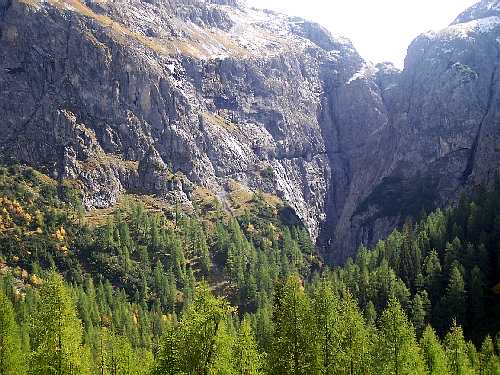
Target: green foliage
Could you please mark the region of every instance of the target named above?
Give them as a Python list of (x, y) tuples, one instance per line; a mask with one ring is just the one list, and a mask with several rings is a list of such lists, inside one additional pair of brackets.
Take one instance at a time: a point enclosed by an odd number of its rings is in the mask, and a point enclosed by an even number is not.
[(3, 290), (0, 289), (0, 375), (21, 375), (25, 373), (25, 364), (22, 356), (21, 347), (21, 343), (19, 335), (19, 331), (16, 322), (13, 307), (11, 301), (8, 299)]
[(300, 278), (295, 274), (289, 277), (285, 283), (276, 285), (274, 296), (273, 321), (274, 327), (272, 348), (270, 354), (270, 374), (276, 374), (312, 375), (319, 373), (319, 356), (318, 349), (315, 343), (315, 336), (313, 314), (309, 299), (305, 292)]
[(249, 319), (244, 319), (241, 324), (235, 343), (233, 347), (232, 358), (234, 358), (234, 368), (235, 374), (248, 375), (258, 375), (263, 374), (264, 363), (263, 359), (263, 355), (259, 352), (251, 326)]
[[(424, 374), (499, 374), (498, 344), (490, 338), (500, 330), (498, 291), (500, 228), (500, 193), (477, 192), (473, 202), (463, 198), (456, 207), (437, 211), (416, 224), (408, 222), (372, 249), (361, 248), (356, 258), (332, 270), (321, 264), (311, 239), (290, 208), (270, 204), (265, 194), (254, 194), (234, 217), (222, 211), (220, 205), (212, 205), (209, 218), (176, 212), (151, 210), (141, 203), (126, 201), (113, 213), (89, 227), (78, 206), (78, 190), (23, 167), (0, 168), (0, 196), (3, 207), (0, 231), (0, 314), (0, 368), (15, 368), (15, 374), (23, 374), (22, 357), (29, 359), (28, 373), (37, 374), (208, 374)], [(403, 192), (402, 203), (419, 190), (404, 183), (411, 193)], [(53, 266), (59, 273), (45, 271)]]
[(470, 359), (468, 355), (467, 344), (465, 341), (461, 327), (454, 322), (450, 332), (445, 336), (445, 348), (448, 359), (448, 365), (449, 373), (453, 375), (465, 375), (474, 373)]
[(417, 175), (409, 179), (395, 176), (391, 177), (386, 177), (359, 206), (356, 211), (356, 214), (361, 214), (369, 210), (370, 207), (375, 207), (377, 210), (375, 214), (371, 219), (378, 217), (392, 217), (399, 216), (404, 218), (408, 216), (416, 218), (423, 211), (429, 212), (434, 206), (437, 196), (437, 181), (425, 176)]
[(420, 346), (422, 350), (422, 353), (427, 372), (430, 375), (444, 375), (449, 374), (448, 369), (446, 354), (434, 330), (428, 325), (423, 332), (422, 337), (420, 341)]
[(382, 314), (379, 325), (379, 336), (377, 358), (378, 366), (380, 374), (424, 374), (423, 363), (415, 337), (415, 332), (413, 327), (407, 318), (398, 302), (394, 299), (391, 299), (387, 308)]
[(202, 284), (197, 288), (194, 299), (185, 312), (183, 318), (178, 325), (172, 325), (168, 328), (162, 341), (160, 352), (157, 361), (153, 374), (177, 374), (181, 373), (194, 374), (231, 373), (226, 367), (227, 362), (222, 360), (228, 356), (232, 346), (231, 338), (226, 332), (226, 322), (232, 310), (229, 305), (224, 299), (213, 296), (206, 285)]
[(378, 313), (383, 309), (387, 300), (392, 296), (399, 300), (416, 329), (418, 337), (429, 322), (441, 337), (445, 334), (455, 318), (463, 328), (466, 336), (472, 339), (479, 346), (487, 334), (495, 335), (500, 329), (500, 322), (497, 317), (500, 310), (500, 302), (497, 297), (500, 289), (497, 276), (500, 272), (498, 248), (500, 241), (500, 191), (487, 193), (480, 190), (473, 196), (474, 202), (463, 197), (456, 207), (436, 211), (415, 225), (405, 224), (402, 231), (396, 230), (372, 249), (361, 248), (355, 260), (348, 260), (345, 266), (334, 270), (332, 275), (337, 291), (347, 288), (358, 301), (364, 311), (371, 302)]
[(64, 284), (62, 277), (55, 272), (51, 272), (40, 291), (40, 299), (39, 306), (33, 320), (30, 334), (33, 351), (30, 358), (29, 373), (35, 375), (89, 374), (89, 354), (82, 344), (82, 327), (76, 313), (75, 304), (68, 289)]

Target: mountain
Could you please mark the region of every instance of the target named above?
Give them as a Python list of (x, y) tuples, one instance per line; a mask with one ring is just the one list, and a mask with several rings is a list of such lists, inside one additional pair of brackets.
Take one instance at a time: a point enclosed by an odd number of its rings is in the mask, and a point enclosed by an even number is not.
[(33, 166), (60, 181), (75, 180), (83, 192), (83, 203), (87, 209), (113, 206), (124, 191), (155, 195), (171, 203), (189, 206), (200, 189), (225, 202), (235, 187), (274, 194), (288, 204), (309, 230), (326, 257), (333, 261), (344, 261), (362, 243), (371, 245), (388, 234), (408, 216), (418, 217), (420, 213), (452, 202), (476, 185), (492, 185), (499, 171), (498, 78), (500, 27), (499, 1), (482, 1), (458, 17), (447, 29), (420, 35), (409, 48), (403, 72), (388, 63), (374, 66), (361, 58), (347, 39), (334, 36), (319, 25), (298, 18), (250, 8), (237, 0), (0, 0), (0, 132), (0, 155)]

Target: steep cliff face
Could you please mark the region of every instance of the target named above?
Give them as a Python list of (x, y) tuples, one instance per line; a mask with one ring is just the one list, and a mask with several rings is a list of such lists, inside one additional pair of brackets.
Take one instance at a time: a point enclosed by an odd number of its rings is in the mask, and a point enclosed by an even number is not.
[[(500, 61), (500, 7), (498, 1), (483, 1), (458, 17), (452, 25), (444, 30), (422, 34), (410, 45), (405, 63), (405, 69), (399, 74), (388, 74), (381, 69), (378, 81), (390, 120), (385, 130), (387, 141), (376, 160), (383, 160), (383, 172), (379, 174), (379, 182), (370, 188), (370, 193), (360, 199), (353, 216), (349, 217), (352, 231), (343, 231), (347, 236), (354, 235), (351, 246), (360, 242), (371, 243), (385, 235), (408, 214), (415, 217), (421, 209), (429, 210), (456, 200), (461, 193), (479, 184), (487, 186), (493, 183), (499, 171), (499, 86), (498, 65)], [(339, 233), (340, 242), (350, 242)]]
[(479, 21), (464, 13), (449, 30), (421, 35), (411, 46), (403, 73), (388, 64), (373, 66), (363, 60), (347, 40), (333, 36), (318, 25), (300, 19), (249, 8), (235, 0), (114, 0), (0, 0), (0, 154), (38, 167), (55, 177), (77, 179), (84, 187), (86, 208), (112, 206), (122, 191), (139, 191), (188, 204), (198, 185), (210, 189), (223, 201), (235, 180), (250, 190), (263, 190), (283, 198), (295, 211), (332, 260), (344, 260), (361, 242), (372, 243), (399, 223), (403, 216), (453, 200), (465, 186), (492, 180), (498, 159), (497, 63), (496, 19), (481, 11)]

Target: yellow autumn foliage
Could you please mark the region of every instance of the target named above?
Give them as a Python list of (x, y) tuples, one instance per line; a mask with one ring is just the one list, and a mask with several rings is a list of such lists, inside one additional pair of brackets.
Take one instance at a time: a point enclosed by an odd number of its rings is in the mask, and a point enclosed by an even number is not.
[(60, 242), (62, 242), (65, 240), (65, 236), (66, 234), (65, 230), (62, 226), (56, 230), (52, 235), (52, 237), (56, 240)]

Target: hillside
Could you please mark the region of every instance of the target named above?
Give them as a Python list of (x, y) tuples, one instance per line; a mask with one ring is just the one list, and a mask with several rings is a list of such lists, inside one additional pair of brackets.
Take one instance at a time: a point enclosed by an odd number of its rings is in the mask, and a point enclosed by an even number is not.
[[(396, 371), (411, 374), (497, 373), (500, 365), (498, 358), (500, 298), (499, 226), (500, 192), (476, 191), (473, 201), (462, 198), (457, 207), (436, 211), (414, 226), (409, 223), (372, 249), (361, 248), (355, 260), (349, 259), (344, 267), (330, 269), (321, 262), (305, 228), (298, 226), (287, 208), (258, 195), (248, 195), (230, 215), (214, 200), (199, 204), (189, 216), (176, 207), (160, 207), (148, 196), (127, 196), (115, 211), (86, 214), (80, 205), (79, 192), (67, 184), (57, 190), (55, 181), (29, 168), (15, 165), (0, 169), (0, 342), (8, 345), (10, 351), (0, 351), (0, 363), (15, 374), (47, 374), (51, 363), (62, 363), (58, 374), (175, 374), (208, 371), (231, 374), (318, 374), (346, 369), (362, 374), (392, 374)], [(401, 349), (400, 357), (393, 359), (393, 348)]]
[[(0, 6), (1, 62), (0, 84), (2, 123), (1, 155), (38, 168), (57, 180), (76, 179), (82, 183), (85, 209), (112, 207), (123, 193), (154, 194), (170, 203), (181, 202), (189, 205), (198, 186), (211, 190), (224, 202), (232, 179), (255, 191), (263, 191), (279, 197), (294, 209), (327, 259), (341, 263), (363, 243), (373, 245), (407, 218), (454, 201), (477, 184), (491, 186), (498, 171), (497, 93), (498, 33), (495, 2), (483, 1), (447, 29), (420, 35), (410, 46), (403, 72), (388, 64), (373, 66), (362, 59), (349, 42), (308, 21), (248, 7), (237, 1), (182, 1), (4, 0)], [(393, 190), (390, 207), (377, 192)]]
[(421, 34), (410, 44), (403, 71), (388, 63), (370, 64), (357, 53), (350, 41), (304, 19), (249, 7), (240, 0), (0, 0), (0, 361), (0, 375), (320, 375), (324, 374), (403, 375), (500, 375), (500, 89), (500, 0), (483, 0), (461, 13), (448, 28)]

